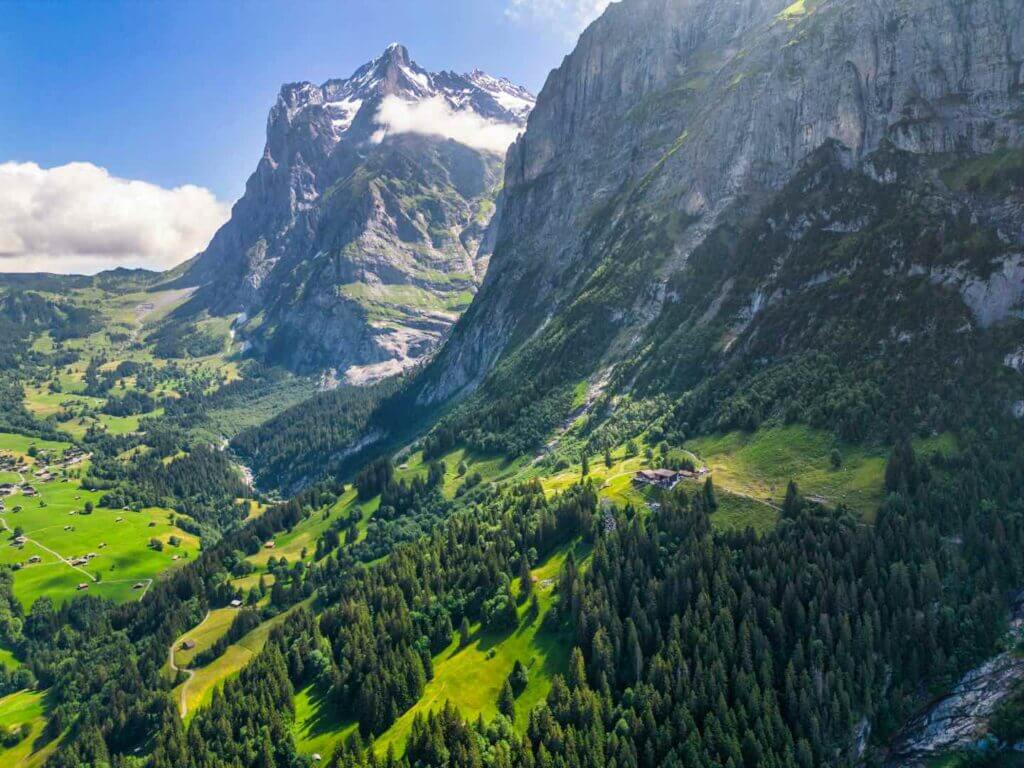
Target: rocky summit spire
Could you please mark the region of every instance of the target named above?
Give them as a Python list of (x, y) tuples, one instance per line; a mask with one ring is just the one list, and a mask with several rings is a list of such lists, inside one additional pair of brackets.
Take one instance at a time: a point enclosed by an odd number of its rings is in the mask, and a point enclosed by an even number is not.
[[(265, 152), (232, 216), (182, 280), (200, 286), (195, 305), (200, 311), (237, 315), (235, 332), (249, 344), (253, 353), (303, 372), (331, 371), (357, 382), (395, 373), (433, 351), (456, 318), (487, 268), (490, 240), (486, 238), (506, 147), (524, 126), (535, 98), (519, 86), (484, 74), (431, 73), (414, 63), (404, 45), (393, 43), (347, 78), (332, 79), (320, 85), (304, 82), (285, 85), (268, 118)], [(467, 114), (483, 133), (500, 137), (487, 147), (465, 129)], [(386, 122), (385, 107), (400, 113), (398, 123)], [(409, 292), (419, 297), (415, 307), (408, 305)]]
[(386, 47), (380, 59), (386, 59), (402, 65), (408, 65), (410, 61), (408, 49), (402, 44), (397, 42), (393, 42)]

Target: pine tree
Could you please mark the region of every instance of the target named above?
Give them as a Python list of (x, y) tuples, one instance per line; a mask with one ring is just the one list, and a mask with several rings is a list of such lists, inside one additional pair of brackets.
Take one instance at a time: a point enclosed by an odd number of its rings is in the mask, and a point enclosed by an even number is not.
[(581, 476), (585, 477), (589, 475), (589, 464), (588, 457), (584, 451), (581, 455)]
[(709, 513), (712, 512), (718, 508), (718, 503), (712, 479), (709, 475), (704, 483), (703, 494), (705, 508)]
[(788, 484), (786, 493), (782, 507), (782, 512), (785, 517), (793, 517), (799, 512), (800, 504), (800, 498), (798, 489), (795, 481), (790, 480)]
[(833, 448), (830, 454), (830, 461), (832, 468), (838, 470), (842, 465), (842, 456), (838, 448)]
[(466, 647), (470, 641), (470, 623), (468, 617), (463, 616), (460, 626), (459, 632), (460, 636), (460, 648)]
[(520, 560), (520, 570), (519, 574), (520, 590), (520, 597), (525, 600), (532, 592), (533, 583), (529, 560), (524, 554)]
[(529, 682), (528, 674), (524, 665), (517, 659), (508, 678), (508, 682), (514, 695), (517, 697), (522, 694)]
[(515, 717), (515, 699), (512, 688), (507, 678), (503, 684), (498, 697), (497, 706), (500, 713), (504, 715), (510, 720), (514, 721)]

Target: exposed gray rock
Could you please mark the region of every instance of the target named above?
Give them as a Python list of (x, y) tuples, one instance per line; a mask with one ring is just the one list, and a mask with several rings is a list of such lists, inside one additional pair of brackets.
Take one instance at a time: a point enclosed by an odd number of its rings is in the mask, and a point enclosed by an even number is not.
[(932, 275), (937, 281), (956, 287), (982, 327), (987, 327), (1011, 317), (1024, 317), (1024, 254), (1014, 254), (1004, 260), (1000, 267), (989, 275), (977, 276), (963, 270), (938, 270)]
[(967, 673), (959, 682), (951, 693), (913, 721), (891, 749), (889, 764), (895, 766), (916, 765), (922, 760), (972, 743), (986, 732), (989, 718), (1014, 687), (1024, 678), (1024, 659), (1010, 653), (1003, 653)]
[[(906, 726), (892, 743), (887, 763), (891, 768), (921, 765), (928, 759), (969, 745), (987, 733), (989, 720), (1003, 701), (1024, 679), (1024, 659), (1014, 652), (1004, 652), (992, 658), (964, 675), (950, 693), (935, 702)], [(1019, 634), (1024, 623), (1024, 592), (1017, 596), (1011, 624), (1014, 637)]]
[(524, 125), (534, 98), (521, 87), (477, 71), (463, 75), (451, 72), (429, 73), (414, 63), (403, 46), (394, 45), (346, 79), (330, 80), (318, 86), (307, 82), (284, 85), (268, 117), (266, 150), (230, 218), (180, 281), (202, 286), (183, 313), (241, 314), (233, 329), (253, 352), (307, 373), (335, 369), (351, 381), (366, 382), (416, 363), (436, 348), (473, 293), (486, 270), (493, 238), (487, 234), (501, 180), (503, 147), (478, 146), (472, 135), (461, 135), (414, 117), (395, 127), (381, 115), (384, 104), (416, 116), (415, 108), (430, 105), (439, 115), (471, 115), (479, 126), (513, 135)]
[[(510, 341), (527, 339), (575, 295), (626, 214), (673, 212), (700, 220), (686, 232), (706, 233), (736, 206), (750, 206), (790, 181), (802, 161), (830, 141), (841, 145), (841, 162), (872, 170), (871, 155), (883, 145), (914, 153), (981, 152), (1024, 144), (1022, 85), (1024, 14), (1020, 0), (823, 0), (792, 3), (788, 0), (626, 0), (614, 4), (583, 33), (576, 48), (548, 78), (525, 131), (509, 151), (506, 161), (504, 203), (491, 265), (478, 297), (430, 368), (418, 397), (421, 404), (438, 402), (476, 387)], [(657, 315), (666, 292), (658, 289), (701, 243), (703, 238), (682, 236), (672, 259), (653, 275), (643, 300), (621, 322), (624, 337), (636, 337), (636, 326)], [(1013, 273), (1002, 284), (969, 289), (984, 318), (991, 307), (1013, 305)], [(895, 167), (873, 170), (883, 183), (897, 182)], [(841, 231), (856, 230), (861, 223), (855, 218), (834, 222)]]

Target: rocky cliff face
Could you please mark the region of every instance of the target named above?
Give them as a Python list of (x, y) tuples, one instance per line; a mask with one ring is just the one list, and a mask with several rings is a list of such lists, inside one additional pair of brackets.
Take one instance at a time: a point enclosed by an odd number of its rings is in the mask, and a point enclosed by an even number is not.
[(533, 97), (520, 86), (483, 74), (429, 73), (411, 61), (405, 47), (394, 45), (346, 79), (330, 80), (319, 86), (307, 82), (285, 85), (268, 117), (266, 149), (228, 221), (179, 282), (201, 286), (183, 314), (236, 314), (235, 332), (256, 352), (303, 372), (329, 370), (357, 382), (395, 373), (432, 351), (470, 300), (485, 271), (489, 254), (487, 232), (501, 184), (502, 156), (533, 106)]
[[(841, 147), (842, 163), (861, 170), (879, 148), (930, 156), (980, 156), (1024, 145), (1024, 6), (1017, 0), (797, 0), (742, 0), (726, 3), (703, 0), (624, 0), (609, 7), (545, 84), (526, 130), (507, 154), (504, 204), (492, 265), (478, 296), (425, 377), (418, 396), (421, 405), (438, 402), (475, 388), (503, 353), (537, 337), (554, 317), (563, 319), (604, 290), (594, 279), (618, 250), (617, 265), (642, 264), (644, 272), (603, 306), (612, 330), (596, 341), (609, 364), (642, 337), (644, 329), (678, 296), (668, 286), (720, 223), (756, 213), (792, 179), (806, 159), (827, 143)], [(985, 305), (988, 324), (1018, 310), (1024, 287), (1016, 266), (1009, 265), (997, 289), (999, 307)], [(1002, 236), (1017, 238), (1022, 221), (1019, 201), (998, 212), (990, 200), (985, 204)], [(972, 283), (972, 275), (950, 273), (957, 285)], [(731, 288), (718, 284), (721, 305)], [(749, 306), (756, 312), (757, 296), (749, 295)]]

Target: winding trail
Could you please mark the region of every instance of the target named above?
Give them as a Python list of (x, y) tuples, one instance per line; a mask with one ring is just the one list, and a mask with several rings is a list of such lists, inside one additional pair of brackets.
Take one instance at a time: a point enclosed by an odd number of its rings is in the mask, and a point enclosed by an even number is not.
[[(82, 568), (73, 564), (66, 558), (58, 552), (25, 535), (26, 542), (31, 543), (48, 553), (52, 555), (69, 567), (83, 574), (93, 582), (98, 582), (98, 578)], [(5, 516), (0, 516), (0, 523), (7, 532), (13, 533), (13, 529), (8, 524)]]
[[(84, 569), (73, 564), (66, 558), (59, 553), (36, 540), (24, 533), (27, 543), (31, 543), (57, 558), (61, 563), (85, 575), (94, 583), (99, 583), (100, 579)], [(145, 586), (139, 597), (140, 603), (154, 582), (154, 578), (145, 578), (143, 579), (109, 579), (104, 583), (137, 583), (144, 582)], [(0, 515), (0, 522), (6, 532), (13, 533), (4, 515)], [(20, 482), (24, 484), (24, 476), (18, 471)], [(47, 527), (58, 527), (55, 525)]]
[(765, 499), (757, 497), (753, 495), (720, 486), (721, 487), (716, 487), (716, 491), (720, 490), (731, 495), (741, 497), (766, 506), (778, 512), (782, 511), (781, 507), (772, 502)]
[[(175, 664), (174, 657), (175, 646), (182, 638), (178, 638), (170, 646), (168, 652), (168, 661), (170, 668), (176, 673), (183, 672), (188, 676), (181, 688), (179, 706), (179, 714), (183, 720), (186, 716), (188, 711), (187, 704), (187, 694), (188, 688), (195, 675), (195, 671), (190, 669), (181, 669)], [(210, 611), (208, 610), (201, 622), (184, 634), (188, 634), (197, 630), (210, 618)]]

